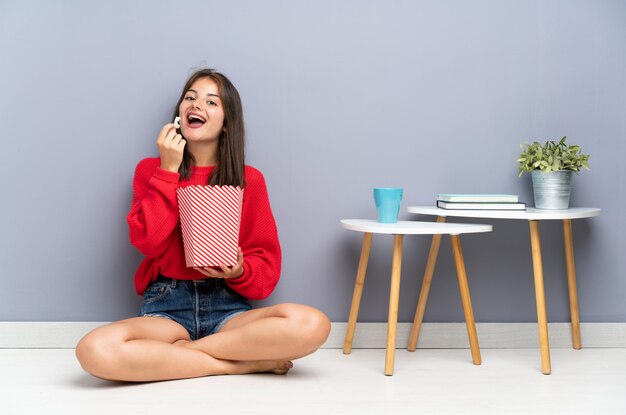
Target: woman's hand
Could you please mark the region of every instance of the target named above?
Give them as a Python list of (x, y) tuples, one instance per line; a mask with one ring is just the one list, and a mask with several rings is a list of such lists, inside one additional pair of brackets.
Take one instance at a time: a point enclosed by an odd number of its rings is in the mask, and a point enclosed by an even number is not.
[(206, 276), (213, 278), (217, 278), (232, 279), (240, 277), (243, 273), (243, 267), (244, 259), (241, 248), (238, 248), (238, 254), (237, 263), (231, 268), (221, 264), (221, 271), (208, 267), (195, 267), (194, 269)]
[(176, 129), (173, 123), (169, 123), (164, 126), (160, 132), (157, 139), (157, 145), (160, 156), (162, 169), (177, 173), (182, 162), (183, 156), (183, 152), (186, 142), (182, 135), (177, 133)]

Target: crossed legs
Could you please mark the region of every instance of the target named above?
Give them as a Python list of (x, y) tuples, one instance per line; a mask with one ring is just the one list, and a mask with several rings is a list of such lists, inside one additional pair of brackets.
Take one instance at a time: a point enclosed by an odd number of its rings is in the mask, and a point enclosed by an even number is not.
[(151, 381), (177, 379), (226, 374), (240, 374), (260, 372), (286, 373), (292, 365), (290, 360), (300, 358), (312, 353), (324, 343), (330, 331), (330, 322), (322, 312), (308, 306), (295, 304), (280, 304), (252, 310), (237, 315), (230, 319), (218, 333), (194, 341), (190, 340), (188, 333), (180, 324), (162, 317), (137, 317), (109, 324), (98, 328), (87, 334), (77, 345), (76, 355), (83, 369), (94, 376), (108, 380), (123, 381)]

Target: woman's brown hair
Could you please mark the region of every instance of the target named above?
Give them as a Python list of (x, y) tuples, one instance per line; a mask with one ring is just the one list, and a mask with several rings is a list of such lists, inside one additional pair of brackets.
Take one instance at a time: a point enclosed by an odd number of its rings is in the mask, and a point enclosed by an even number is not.
[[(244, 141), (244, 125), (242, 104), (237, 90), (227, 77), (213, 69), (199, 69), (190, 76), (185, 85), (174, 111), (174, 118), (179, 116), (179, 107), (186, 93), (197, 80), (203, 78), (209, 78), (217, 84), (224, 111), (223, 131), (218, 139), (217, 160), (217, 165), (209, 178), (208, 185), (226, 185), (245, 186), (244, 169), (245, 160)], [(191, 166), (195, 161), (185, 146), (183, 160), (179, 169), (181, 179), (189, 179), (191, 172)]]

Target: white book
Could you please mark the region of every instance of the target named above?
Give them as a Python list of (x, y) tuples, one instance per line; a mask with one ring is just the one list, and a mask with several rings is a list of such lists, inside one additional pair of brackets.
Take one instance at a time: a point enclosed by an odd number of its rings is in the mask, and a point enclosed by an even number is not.
[(479, 202), (512, 203), (516, 203), (520, 200), (518, 195), (504, 194), (439, 194), (436, 199), (449, 202)]
[(525, 210), (526, 208), (525, 203), (520, 202), (516, 203), (469, 203), (453, 202), (449, 202), (438, 200), (437, 203), (437, 207), (444, 209), (451, 210)]

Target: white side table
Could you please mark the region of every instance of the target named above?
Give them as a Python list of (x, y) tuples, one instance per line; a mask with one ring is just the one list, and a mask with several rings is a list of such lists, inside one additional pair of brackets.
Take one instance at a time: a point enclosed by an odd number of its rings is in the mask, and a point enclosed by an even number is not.
[[(412, 213), (437, 216), (437, 223), (444, 223), (446, 217), (465, 217), (495, 219), (504, 219), (525, 220), (529, 221), (536, 299), (542, 367), (542, 374), (551, 374), (551, 368), (548, 331), (545, 298), (541, 249), (538, 220), (563, 220), (563, 227), (571, 320), (573, 349), (581, 349), (580, 323), (579, 319), (573, 246), (571, 220), (597, 216), (601, 213), (599, 208), (571, 208), (564, 210), (550, 210), (529, 208), (524, 211), (489, 210), (454, 210), (442, 209), (431, 206), (409, 206), (408, 211)], [(411, 334), (411, 341), (417, 342), (435, 264), (440, 241), (440, 237), (434, 236), (431, 245), (431, 253), (436, 252), (428, 260)]]
[[(343, 228), (364, 233), (361, 253), (353, 295), (348, 324), (344, 345), (344, 354), (350, 354), (360, 303), (373, 234), (394, 234), (394, 245), (392, 261), (391, 281), (385, 366), (385, 375), (392, 375), (394, 370), (395, 349), (401, 270), (403, 235), (437, 235), (440, 239), (442, 234), (449, 234), (451, 238), (459, 285), (470, 345), (473, 363), (477, 365), (481, 364), (481, 359), (467, 279), (460, 241), (459, 234), (487, 232), (493, 230), (491, 225), (441, 223), (425, 222), (400, 221), (395, 224), (382, 224), (374, 220), (346, 219), (340, 221)], [(432, 249), (427, 262), (431, 263), (432, 254)]]

